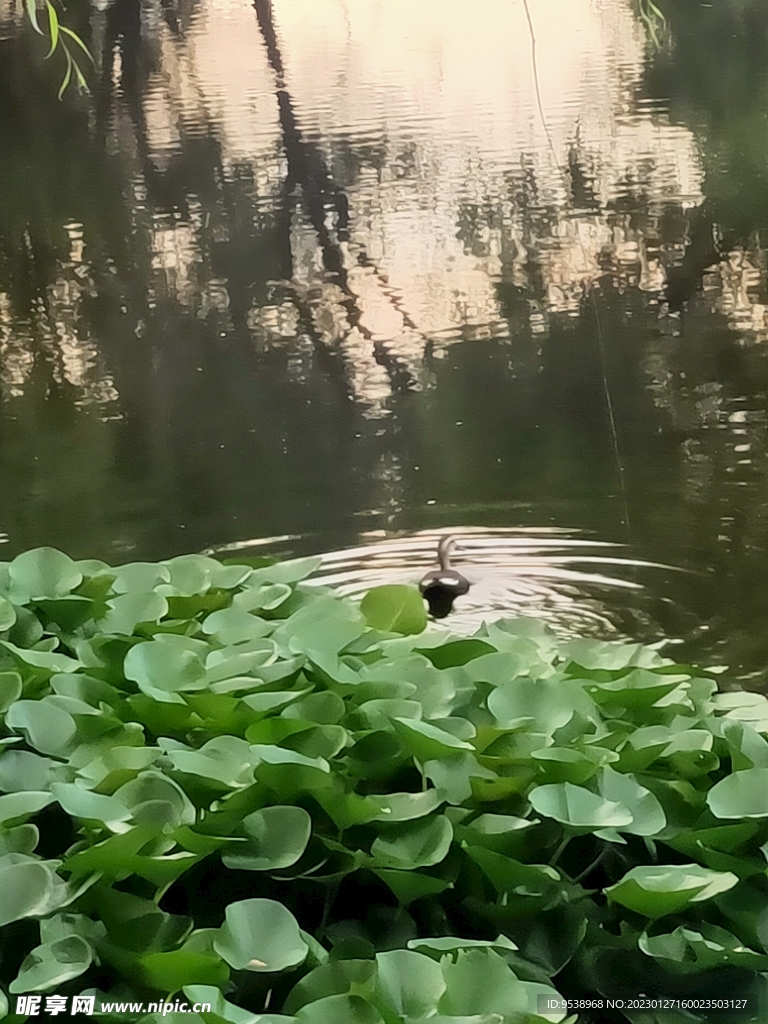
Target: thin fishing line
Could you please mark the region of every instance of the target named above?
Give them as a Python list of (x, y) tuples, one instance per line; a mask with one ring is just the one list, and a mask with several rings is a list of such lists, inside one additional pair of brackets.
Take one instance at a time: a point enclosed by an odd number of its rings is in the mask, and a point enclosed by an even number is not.
[[(591, 284), (584, 285), (591, 302), (595, 319), (599, 353), (600, 357), (602, 384), (609, 424), (623, 510), (623, 524), (626, 530), (628, 547), (633, 550), (633, 541), (624, 463), (621, 453), (613, 401), (608, 381), (607, 372), (606, 353), (599, 311)], [(530, 33), (533, 80), (539, 115), (555, 165), (562, 176), (567, 188), (568, 178), (565, 168), (560, 164), (544, 112), (538, 75), (536, 35), (528, 1), (522, 0)], [(589, 260), (579, 233), (578, 238), (586, 269)]]

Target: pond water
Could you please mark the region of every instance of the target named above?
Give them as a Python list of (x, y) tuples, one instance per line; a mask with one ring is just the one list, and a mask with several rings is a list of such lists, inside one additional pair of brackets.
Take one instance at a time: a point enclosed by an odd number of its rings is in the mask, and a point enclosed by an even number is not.
[(768, 662), (768, 158), (768, 12), (762, 0), (711, 5), (669, 0), (658, 47), (629, 0), (527, 0), (425, 0), (102, 0), (70, 17), (95, 54), (91, 97), (55, 98), (62, 71), (7, 0), (0, 7), (0, 515), (4, 558), (41, 543), (117, 562), (195, 551), (328, 553), (324, 574), (355, 593), (372, 581), (414, 579), (431, 566), (437, 534), (457, 533), (457, 560), (474, 584), (454, 623), (520, 611), (546, 615), (558, 628), (678, 639), (688, 653), (728, 663), (747, 685), (758, 685)]

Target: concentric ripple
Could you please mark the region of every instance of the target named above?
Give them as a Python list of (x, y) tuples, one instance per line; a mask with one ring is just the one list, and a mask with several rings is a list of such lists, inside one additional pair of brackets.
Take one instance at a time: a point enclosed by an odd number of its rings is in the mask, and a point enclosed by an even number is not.
[[(491, 529), (467, 526), (394, 535), (376, 531), (361, 534), (357, 545), (321, 554), (323, 564), (308, 583), (332, 586), (347, 596), (360, 597), (373, 586), (395, 583), (416, 584), (424, 573), (435, 566), (438, 541), (447, 534), (456, 539), (452, 562), (471, 583), (470, 592), (456, 601), (454, 611), (441, 625), (458, 632), (473, 632), (485, 621), (522, 615), (543, 619), (561, 636), (626, 636), (647, 641), (662, 638), (677, 640), (658, 621), (656, 610), (661, 577), (681, 571), (674, 567), (631, 557), (623, 546), (582, 537), (557, 529)], [(245, 554), (250, 549), (262, 552), (281, 546), (288, 538), (274, 538), (275, 543), (254, 540), (214, 551), (218, 554)]]

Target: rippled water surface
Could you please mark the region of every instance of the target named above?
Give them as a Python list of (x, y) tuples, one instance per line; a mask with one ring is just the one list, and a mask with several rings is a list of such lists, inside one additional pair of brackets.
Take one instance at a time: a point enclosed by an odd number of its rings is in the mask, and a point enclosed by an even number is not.
[(91, 96), (55, 98), (61, 72), (9, 2), (0, 2), (0, 493), (0, 527), (7, 557), (37, 543), (116, 561), (161, 557), (188, 550), (326, 552), (323, 576), (357, 593), (373, 582), (416, 579), (432, 565), (437, 535), (457, 534), (457, 563), (474, 584), (451, 621), (459, 627), (515, 611), (543, 615), (562, 631), (673, 638), (759, 684), (768, 662), (768, 253), (768, 75), (768, 13), (762, 0), (704, 5), (666, 0), (667, 25), (656, 47), (629, 0), (529, 0), (536, 52), (522, 0), (280, 0), (101, 0), (69, 15), (96, 57)]

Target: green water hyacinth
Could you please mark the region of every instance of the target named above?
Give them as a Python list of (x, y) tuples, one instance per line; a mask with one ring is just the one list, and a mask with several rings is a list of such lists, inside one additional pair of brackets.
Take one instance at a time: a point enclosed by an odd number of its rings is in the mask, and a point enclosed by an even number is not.
[[(604, 1024), (680, 1024), (713, 1019), (705, 1009), (633, 1009), (629, 1000), (643, 991), (664, 999), (745, 999), (747, 1011), (718, 1013), (720, 1022), (766, 1020), (768, 965), (768, 700), (760, 694), (723, 692), (702, 667), (675, 664), (656, 647), (588, 639), (563, 643), (533, 619), (502, 620), (463, 638), (428, 624), (418, 590), (399, 586), (376, 588), (359, 604), (306, 581), (317, 560), (231, 565), (198, 555), (114, 567), (39, 548), (0, 567), (0, 1015), (13, 1014), (19, 995), (90, 995), (103, 1003), (185, 1000), (212, 1006), (199, 1014), (144, 1013), (143, 1024), (169, 1019), (208, 1024)], [(626, 1000), (611, 1018), (598, 1001)], [(576, 1001), (574, 1013), (560, 1007), (560, 996)]]

